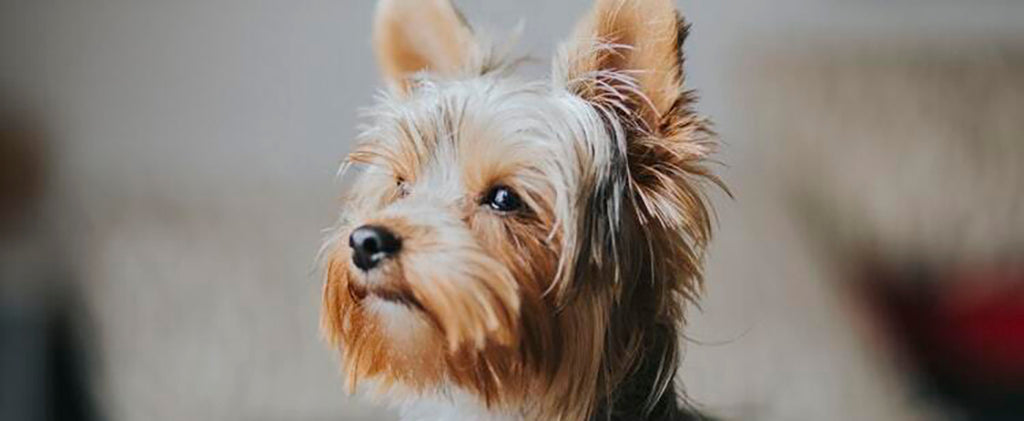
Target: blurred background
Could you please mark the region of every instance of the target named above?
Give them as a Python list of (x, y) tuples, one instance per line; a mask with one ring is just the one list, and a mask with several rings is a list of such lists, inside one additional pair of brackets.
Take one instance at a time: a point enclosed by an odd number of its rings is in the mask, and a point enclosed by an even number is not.
[[(322, 236), (340, 208), (336, 167), (351, 145), (360, 106), (369, 105), (378, 83), (369, 41), (372, 1), (148, 0), (0, 0), (0, 420), (389, 420), (393, 412), (345, 393), (334, 355), (318, 335), (320, 277), (314, 259)], [(701, 92), (700, 110), (713, 118), (723, 142), (717, 169), (736, 194), (735, 201), (714, 193), (719, 229), (708, 260), (707, 292), (701, 308), (691, 310), (682, 378), (691, 400), (730, 420), (1024, 420), (1024, 2), (1012, 0), (686, 0), (679, 3), (694, 27), (686, 48), (688, 84)], [(500, 37), (522, 20), (526, 28), (517, 48), (539, 59), (523, 73), (544, 78), (551, 54), (590, 0), (456, 0), (474, 26)]]

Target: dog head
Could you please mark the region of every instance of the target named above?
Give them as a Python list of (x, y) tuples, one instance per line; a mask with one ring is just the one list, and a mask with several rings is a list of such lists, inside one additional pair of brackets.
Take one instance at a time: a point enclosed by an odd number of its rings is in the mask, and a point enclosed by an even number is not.
[(448, 0), (382, 0), (375, 19), (374, 41), (379, 64), (389, 88), (369, 111), (368, 122), (346, 164), (362, 170), (347, 192), (341, 222), (327, 244), (322, 324), (329, 340), (339, 347), (349, 384), (371, 379), (383, 389), (425, 394), (452, 388), (470, 393), (486, 406), (551, 419), (582, 419), (614, 401), (621, 384), (653, 359), (657, 361), (650, 399), (660, 399), (675, 373), (676, 343), (685, 303), (700, 291), (702, 253), (712, 231), (704, 186), (718, 181), (703, 164), (713, 145), (706, 120), (693, 112), (694, 94), (684, 89), (681, 46), (688, 29), (669, 0), (598, 0), (555, 59), (551, 80), (521, 81), (512, 74), (512, 67), (475, 36)]

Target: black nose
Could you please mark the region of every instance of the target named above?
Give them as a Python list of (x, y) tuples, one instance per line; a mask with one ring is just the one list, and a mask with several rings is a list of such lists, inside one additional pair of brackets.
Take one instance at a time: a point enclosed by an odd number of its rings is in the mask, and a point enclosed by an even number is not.
[(353, 251), (353, 261), (356, 266), (364, 271), (368, 271), (374, 268), (383, 260), (396, 254), (401, 248), (401, 240), (387, 228), (373, 225), (364, 225), (354, 230), (350, 235), (349, 244)]

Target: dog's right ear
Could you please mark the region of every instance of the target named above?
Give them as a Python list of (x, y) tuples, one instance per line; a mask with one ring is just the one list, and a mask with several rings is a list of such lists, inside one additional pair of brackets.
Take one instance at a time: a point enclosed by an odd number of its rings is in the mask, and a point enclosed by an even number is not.
[(410, 76), (418, 72), (425, 71), (444, 77), (454, 76), (464, 69), (477, 47), (471, 30), (450, 0), (381, 0), (378, 4), (374, 23), (373, 40), (377, 60), (383, 76), (391, 88), (401, 93), (407, 92), (410, 88)]

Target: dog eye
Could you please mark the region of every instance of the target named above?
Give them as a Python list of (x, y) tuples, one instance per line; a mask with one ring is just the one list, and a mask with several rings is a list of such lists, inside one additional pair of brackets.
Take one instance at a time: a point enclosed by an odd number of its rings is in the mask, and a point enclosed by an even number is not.
[(409, 190), (407, 182), (402, 178), (396, 178), (396, 183), (397, 197), (400, 198), (407, 196), (409, 194)]
[(483, 203), (498, 211), (507, 212), (518, 210), (522, 205), (520, 198), (509, 188), (505, 186), (497, 186), (488, 192), (484, 198)]

